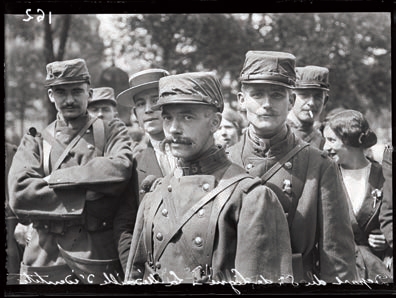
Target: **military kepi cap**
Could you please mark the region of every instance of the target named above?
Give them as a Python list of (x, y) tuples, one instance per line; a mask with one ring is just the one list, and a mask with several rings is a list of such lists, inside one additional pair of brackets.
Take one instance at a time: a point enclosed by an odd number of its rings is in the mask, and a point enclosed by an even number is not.
[(296, 77), (297, 75), (296, 84), (296, 89), (300, 89), (313, 88), (325, 90), (329, 91), (329, 69), (325, 67), (315, 66), (309, 65), (304, 67), (296, 67)]
[(47, 64), (46, 68), (47, 72), (45, 84), (46, 87), (49, 87), (57, 85), (77, 83), (86, 83), (90, 84), (90, 80), (91, 78), (89, 73), (84, 59), (79, 58), (75, 59), (62, 61), (57, 61)]
[(163, 77), (169, 75), (169, 72), (163, 69), (153, 68), (154, 69), (149, 69), (138, 72), (134, 74), (129, 78), (129, 82), (130, 88), (126, 89), (117, 96), (117, 102), (122, 105), (130, 107), (133, 107), (135, 104), (133, 97), (138, 93), (151, 88), (158, 87), (159, 80)]
[(152, 109), (158, 109), (164, 105), (173, 104), (198, 104), (216, 107), (217, 111), (222, 112), (224, 108), (224, 102), (220, 83), (213, 72), (193, 72), (189, 73), (184, 73), (161, 78), (159, 82), (159, 99), (157, 103)]
[(244, 63), (239, 80), (243, 83), (263, 83), (279, 85), (291, 88), (295, 86), (296, 75), (295, 71), (296, 57), (290, 53), (271, 51), (248, 51), (246, 54)]
[(117, 102), (116, 102), (114, 93), (114, 89), (110, 87), (100, 87), (98, 88), (94, 88), (93, 90), (93, 94), (92, 98), (89, 103), (90, 104), (95, 102), (104, 101), (109, 102), (113, 105), (116, 106)]

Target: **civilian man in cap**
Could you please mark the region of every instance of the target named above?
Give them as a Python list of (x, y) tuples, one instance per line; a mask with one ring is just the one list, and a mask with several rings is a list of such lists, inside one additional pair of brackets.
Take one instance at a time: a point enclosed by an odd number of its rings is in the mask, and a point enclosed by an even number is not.
[[(356, 276), (353, 235), (348, 213), (348, 206), (336, 165), (323, 153), (295, 136), (286, 122), (288, 112), (292, 109), (295, 99), (293, 89), (295, 82), (295, 57), (290, 53), (267, 51), (248, 51), (240, 76), (241, 90), (238, 94), (238, 99), (243, 109), (246, 109), (249, 126), (239, 142), (228, 149), (231, 160), (245, 168), (247, 172), (254, 176), (261, 177), (262, 181), (276, 193), (287, 215), (290, 231), (293, 260), (293, 273), (295, 282), (310, 282), (319, 278), (327, 282), (354, 280)], [(320, 268), (315, 268), (318, 262)]]
[(296, 96), (294, 105), (288, 116), (288, 124), (292, 129), (295, 135), (315, 147), (322, 149), (325, 141), (321, 132), (314, 126), (315, 121), (319, 121), (319, 117), (328, 100), (329, 82), (329, 70), (324, 67), (308, 65), (304, 67), (296, 67), (296, 85), (294, 89)]
[[(172, 168), (174, 167), (175, 161), (169, 149), (164, 153), (160, 148), (160, 144), (165, 136), (163, 130), (163, 121), (160, 110), (155, 111), (151, 108), (158, 102), (158, 85), (160, 78), (169, 75), (168, 71), (161, 69), (154, 68), (141, 71), (132, 75), (129, 80), (130, 88), (120, 93), (117, 97), (117, 102), (124, 106), (130, 107), (140, 126), (145, 132), (146, 136), (149, 140), (147, 144), (144, 141), (138, 145), (141, 149), (134, 148), (134, 159), (132, 181), (135, 196), (139, 198), (138, 203), (140, 203), (147, 189), (155, 179), (170, 173)], [(134, 226), (134, 217), (129, 220), (124, 222), (125, 225), (118, 244), (119, 256), (121, 263), (125, 265), (127, 259)], [(121, 213), (128, 213), (127, 208)], [(127, 219), (127, 216), (123, 214), (121, 217)]]
[(33, 223), (31, 238), (25, 248), (21, 268), (21, 283), (61, 284), (67, 282), (100, 284), (108, 279), (105, 277), (123, 278), (115, 242), (118, 235), (113, 232), (113, 220), (125, 197), (123, 191), (131, 176), (132, 160), (131, 141), (124, 123), (117, 118), (109, 122), (89, 115), (87, 111), (87, 105), (92, 96), (90, 85), (90, 75), (83, 59), (51, 62), (47, 66), (46, 85), (50, 101), (54, 103), (58, 112), (56, 120), (39, 133), (34, 127), (24, 137), (14, 157), (9, 174), (10, 206), (20, 221), (27, 224)]
[(291, 257), (290, 242), (286, 218), (275, 194), (258, 179), (246, 174), (244, 169), (230, 162), (223, 148), (215, 145), (213, 134), (218, 128), (221, 122), (221, 113), (224, 107), (220, 83), (211, 72), (196, 72), (162, 77), (159, 82), (160, 97), (156, 108), (161, 108), (164, 121), (165, 143), (170, 145), (172, 153), (178, 160), (177, 166), (173, 172), (154, 182), (151, 189), (145, 196), (139, 208), (137, 219), (126, 269), (126, 283), (154, 282), (171, 283), (194, 283), (229, 282), (236, 280), (255, 283), (264, 278), (277, 283), (291, 273)]
[[(160, 142), (164, 139), (163, 122), (160, 111), (155, 111), (151, 108), (158, 102), (158, 83), (161, 78), (170, 74), (166, 70), (160, 69), (148, 69), (136, 73), (131, 76), (129, 80), (130, 88), (120, 93), (117, 97), (117, 102), (122, 105), (132, 108), (132, 112), (136, 117), (141, 128), (143, 128), (149, 140), (146, 148), (139, 153), (135, 155), (136, 163), (136, 168), (138, 180), (138, 185), (137, 189), (141, 187), (141, 183), (148, 177), (162, 177), (167, 174), (170, 173), (175, 164), (175, 161), (169, 150), (163, 152), (160, 148)], [(139, 202), (141, 201), (145, 191), (139, 191)]]
[(88, 112), (92, 115), (105, 120), (109, 121), (118, 116), (117, 108), (117, 104), (114, 93), (114, 89), (110, 87), (102, 87), (98, 88), (94, 88), (92, 98), (88, 104)]

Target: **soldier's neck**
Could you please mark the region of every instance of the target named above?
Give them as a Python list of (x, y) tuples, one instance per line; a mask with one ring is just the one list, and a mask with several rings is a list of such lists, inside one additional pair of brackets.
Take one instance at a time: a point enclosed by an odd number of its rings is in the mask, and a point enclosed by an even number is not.
[(62, 114), (58, 114), (58, 118), (57, 119), (62, 122), (62, 126), (66, 126), (70, 128), (75, 128), (79, 127), (84, 124), (87, 120), (88, 116), (88, 113), (84, 114), (83, 114), (76, 118), (65, 118)]
[(282, 139), (287, 135), (288, 129), (286, 125), (281, 126), (279, 130), (277, 132), (273, 132), (269, 134), (266, 134), (257, 130), (254, 126), (250, 125), (249, 128), (249, 137), (256, 143), (265, 147), (269, 147), (272, 142), (273, 144), (274, 140), (274, 139), (278, 140)]

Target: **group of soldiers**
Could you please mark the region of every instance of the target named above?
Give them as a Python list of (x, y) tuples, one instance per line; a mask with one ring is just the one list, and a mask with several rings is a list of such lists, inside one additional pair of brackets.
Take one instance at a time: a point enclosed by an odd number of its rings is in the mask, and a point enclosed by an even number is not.
[[(318, 66), (296, 67), (296, 57), (290, 53), (269, 51), (248, 51), (239, 76), (240, 88), (237, 97), (241, 112), (226, 110), (220, 81), (213, 72), (194, 72), (175, 74), (157, 68), (140, 71), (130, 77), (128, 89), (115, 96), (112, 88), (104, 87), (92, 89), (90, 74), (83, 59), (51, 62), (47, 66), (46, 84), (49, 98), (58, 111), (56, 120), (43, 130), (29, 129), (13, 156), (8, 175), (9, 210), (23, 228), (23, 255), (17, 272), (9, 272), (9, 280), (24, 284), (62, 284), (72, 280), (80, 283), (102, 284), (110, 277), (124, 284), (186, 283), (193, 284), (228, 282), (255, 283), (308, 283), (321, 280), (327, 283), (346, 283), (363, 279), (378, 283), (393, 282), (393, 271), (370, 271), (360, 267), (357, 257), (357, 230), (362, 227), (351, 222), (349, 198), (342, 181), (339, 166), (323, 149), (326, 142), (323, 132), (315, 125), (328, 99), (329, 83), (329, 69)], [(134, 144), (124, 123), (117, 117), (117, 104), (130, 108), (145, 136), (143, 143)], [(359, 243), (367, 244), (369, 233), (386, 225), (378, 215), (385, 199), (392, 202), (392, 191), (384, 192), (384, 198), (365, 220), (376, 217), (376, 224), (362, 234), (368, 236)], [(381, 230), (388, 246), (393, 248), (392, 223)], [(392, 166), (392, 157), (388, 150), (387, 169)], [(381, 182), (392, 180), (389, 174)]]

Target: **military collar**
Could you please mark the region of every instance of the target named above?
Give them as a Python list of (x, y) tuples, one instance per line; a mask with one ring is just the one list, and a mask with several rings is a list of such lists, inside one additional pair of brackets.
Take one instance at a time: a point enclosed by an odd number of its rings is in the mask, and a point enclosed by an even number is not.
[(273, 137), (264, 141), (264, 140), (260, 138), (249, 130), (246, 133), (246, 142), (249, 147), (251, 147), (253, 152), (257, 155), (263, 157), (269, 157), (278, 155), (287, 150), (289, 143), (293, 142), (294, 138), (294, 134), (291, 131), (290, 127), (286, 124), (286, 130), (283, 130), (279, 133)]
[(227, 165), (231, 164), (225, 151), (221, 146), (215, 146), (211, 148), (198, 159), (190, 162), (191, 161), (187, 162), (180, 159), (177, 161), (177, 165), (174, 174), (176, 176), (201, 175), (206, 175), (214, 173), (218, 169)]
[(58, 129), (67, 127), (72, 129), (74, 130), (79, 129), (85, 125), (88, 122), (91, 117), (88, 113), (85, 114), (75, 119), (74, 119), (68, 123), (66, 123), (62, 116), (58, 113), (57, 115), (56, 128)]

